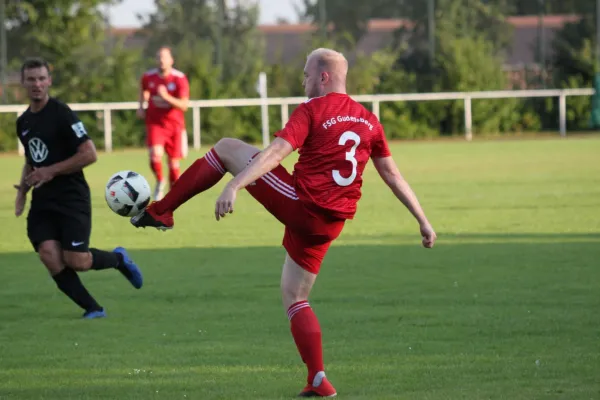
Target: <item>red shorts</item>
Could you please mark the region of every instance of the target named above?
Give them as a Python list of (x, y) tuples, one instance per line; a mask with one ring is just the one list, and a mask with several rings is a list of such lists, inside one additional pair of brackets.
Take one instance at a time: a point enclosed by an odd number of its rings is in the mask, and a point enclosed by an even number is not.
[(170, 159), (180, 159), (184, 157), (184, 144), (182, 139), (183, 137), (182, 132), (185, 130), (180, 126), (176, 124), (169, 125), (157, 124), (146, 124), (146, 143), (148, 147), (158, 146), (162, 146)]
[(315, 274), (319, 272), (323, 260), (333, 240), (337, 238), (341, 232), (345, 223), (345, 220), (331, 218), (321, 213), (309, 210), (303, 202), (299, 200), (293, 185), (293, 177), (284, 167), (280, 165), (246, 188), (251, 195), (257, 200), (274, 216), (286, 226), (283, 241), (283, 245), (292, 259), (305, 270)]

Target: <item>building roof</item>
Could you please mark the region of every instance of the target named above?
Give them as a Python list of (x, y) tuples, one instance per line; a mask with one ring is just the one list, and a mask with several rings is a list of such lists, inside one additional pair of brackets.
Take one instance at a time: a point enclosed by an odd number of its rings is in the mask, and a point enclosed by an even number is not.
[[(317, 26), (307, 23), (285, 24), (273, 24), (259, 25), (258, 29), (262, 33), (265, 40), (265, 56), (268, 63), (290, 63), (304, 57), (310, 43), (312, 35), (318, 30)], [(506, 60), (505, 64), (513, 66), (534, 64), (536, 60), (536, 50), (538, 42), (538, 32), (539, 16), (512, 16), (505, 20), (514, 27), (514, 34), (512, 44), (508, 49), (505, 56)], [(412, 22), (405, 19), (373, 19), (368, 22), (367, 32), (356, 45), (356, 52), (368, 55), (389, 45), (394, 38), (394, 32), (403, 27), (410, 27)], [(552, 57), (552, 42), (557, 30), (562, 28), (566, 23), (577, 22), (582, 17), (575, 15), (547, 15), (542, 18), (545, 31), (545, 44), (548, 58)], [(145, 40), (141, 35), (136, 35), (138, 28), (114, 28), (113, 33), (117, 36), (124, 37), (126, 46), (133, 47), (144, 46)]]

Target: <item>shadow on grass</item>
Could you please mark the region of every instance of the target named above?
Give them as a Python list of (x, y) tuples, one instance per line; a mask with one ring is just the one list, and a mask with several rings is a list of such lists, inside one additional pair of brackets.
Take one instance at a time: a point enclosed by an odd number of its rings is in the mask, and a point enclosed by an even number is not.
[[(326, 257), (314, 292), (315, 296), (327, 298), (366, 296), (372, 291), (388, 286), (391, 278), (394, 285), (414, 284), (419, 288), (435, 289), (440, 281), (467, 274), (470, 282), (496, 282), (500, 288), (505, 280), (528, 278), (532, 284), (554, 283), (563, 286), (575, 281), (585, 286), (600, 276), (600, 271), (597, 267), (600, 259), (600, 233), (530, 234), (518, 233), (448, 234), (442, 232), (438, 243), (434, 249), (424, 249), (415, 241), (415, 245), (399, 244), (334, 244)], [(278, 301), (279, 279), (285, 251), (282, 247), (214, 248), (197, 248), (169, 249), (130, 249), (130, 253), (144, 273), (145, 283), (142, 291), (122, 292), (129, 286), (116, 271), (91, 271), (82, 275), (84, 280), (92, 285), (114, 283), (108, 290), (141, 299), (150, 303), (158, 298), (183, 307), (192, 306), (193, 301), (217, 301), (233, 298), (254, 303), (264, 301), (264, 293)], [(0, 270), (0, 280), (6, 284), (0, 298), (23, 292), (34, 292), (42, 287), (46, 292), (51, 289), (43, 269), (34, 253), (2, 253), (3, 266)], [(398, 238), (409, 239), (408, 235), (385, 235), (364, 237), (344, 235), (343, 239), (393, 240)]]

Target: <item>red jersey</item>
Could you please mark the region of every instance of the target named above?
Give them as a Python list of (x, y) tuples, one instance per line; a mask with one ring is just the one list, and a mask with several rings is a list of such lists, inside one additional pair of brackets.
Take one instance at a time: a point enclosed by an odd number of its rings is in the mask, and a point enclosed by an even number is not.
[(142, 90), (150, 92), (150, 96), (146, 113), (146, 122), (149, 124), (163, 124), (167, 122), (180, 125), (183, 129), (185, 122), (183, 111), (173, 107), (158, 95), (157, 89), (160, 85), (164, 85), (172, 96), (178, 98), (189, 97), (189, 83), (187, 77), (183, 72), (173, 69), (168, 76), (163, 77), (158, 69), (153, 69), (148, 71), (143, 75), (141, 83)]
[(289, 142), (295, 150), (299, 148), (299, 159), (294, 168), (294, 185), (299, 199), (336, 218), (352, 219), (356, 213), (357, 203), (361, 196), (362, 174), (370, 157), (386, 157), (391, 155), (383, 129), (376, 116), (345, 94), (331, 93), (325, 96), (311, 99), (296, 108), (285, 127), (275, 135)]

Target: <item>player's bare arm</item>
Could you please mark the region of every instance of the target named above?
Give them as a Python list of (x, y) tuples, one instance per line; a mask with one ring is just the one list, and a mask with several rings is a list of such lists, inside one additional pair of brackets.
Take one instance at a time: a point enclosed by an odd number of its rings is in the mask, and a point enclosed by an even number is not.
[(17, 189), (17, 193), (15, 203), (15, 213), (16, 217), (21, 216), (25, 208), (26, 198), (28, 191), (29, 193), (30, 186), (26, 184), (26, 178), (33, 170), (31, 166), (25, 161), (22, 171), (20, 182), (18, 185), (14, 185), (14, 188)]
[(97, 155), (95, 145), (91, 140), (87, 140), (78, 146), (76, 154), (65, 160), (47, 167), (35, 168), (26, 178), (27, 184), (36, 188), (49, 181), (59, 175), (71, 174), (80, 170), (93, 163), (97, 160)]
[(232, 213), (235, 200), (238, 191), (244, 188), (272, 170), (280, 164), (293, 150), (292, 144), (283, 139), (279, 138), (275, 138), (275, 140), (264, 150), (257, 155), (247, 167), (228, 183), (216, 203), (215, 214), (217, 221), (228, 213)]
[(148, 102), (150, 97), (150, 92), (141, 88), (140, 90), (138, 102), (139, 104), (138, 109), (136, 115), (137, 113), (138, 118), (142, 119), (145, 118), (145, 113), (144, 104)]
[(373, 162), (379, 174), (383, 180), (390, 188), (396, 197), (400, 200), (416, 219), (420, 225), (421, 233), (423, 237), (423, 245), (428, 248), (432, 248), (437, 237), (422, 208), (414, 192), (399, 170), (392, 157), (391, 157), (373, 158)]
[(15, 190), (16, 189), (20, 192), (19, 194), (25, 195), (29, 192), (30, 188), (31, 187), (26, 184), (26, 177), (33, 171), (33, 167), (26, 161), (22, 169), (21, 180), (20, 178), (20, 183), (16, 185), (14, 185)]
[(157, 92), (163, 100), (164, 100), (172, 106), (184, 112), (187, 111), (189, 103), (189, 98), (187, 97), (178, 98), (169, 94), (167, 89), (163, 84), (157, 88)]

